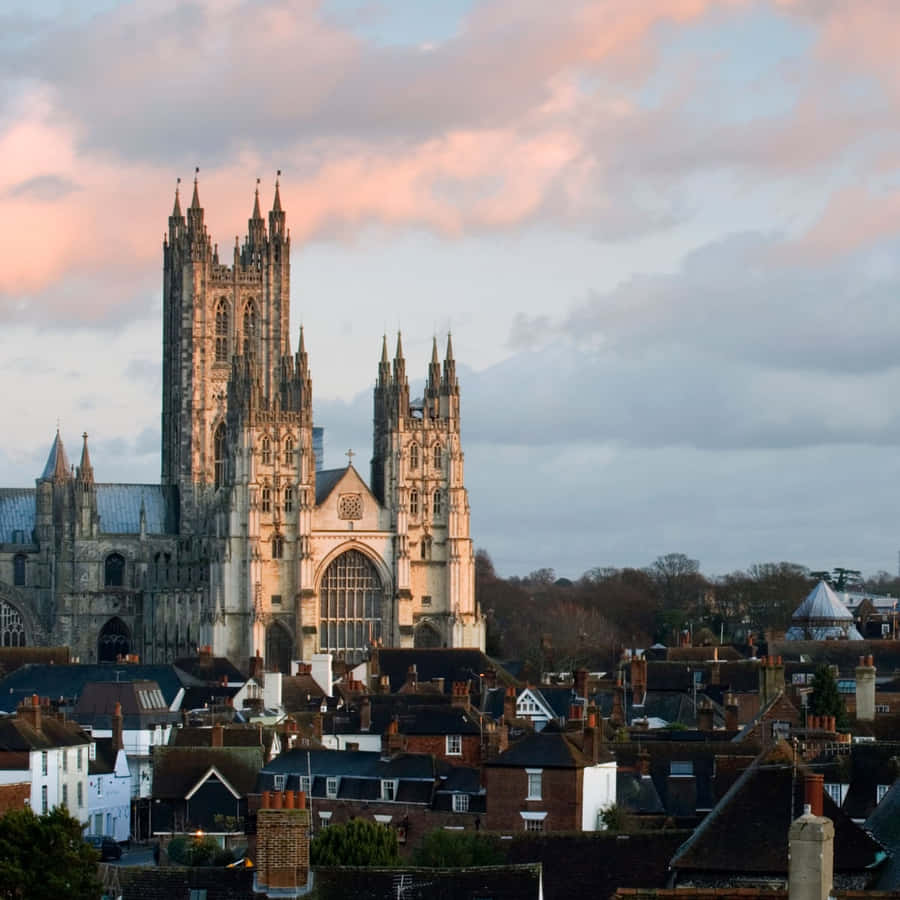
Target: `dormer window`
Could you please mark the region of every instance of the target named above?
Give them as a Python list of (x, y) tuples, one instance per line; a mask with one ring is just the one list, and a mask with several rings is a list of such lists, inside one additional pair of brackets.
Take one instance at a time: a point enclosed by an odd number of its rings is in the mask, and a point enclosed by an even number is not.
[(397, 780), (393, 779), (381, 779), (381, 801), (393, 802), (396, 798), (397, 788)]
[(337, 797), (339, 788), (339, 777), (326, 777), (326, 797), (330, 799), (334, 799)]

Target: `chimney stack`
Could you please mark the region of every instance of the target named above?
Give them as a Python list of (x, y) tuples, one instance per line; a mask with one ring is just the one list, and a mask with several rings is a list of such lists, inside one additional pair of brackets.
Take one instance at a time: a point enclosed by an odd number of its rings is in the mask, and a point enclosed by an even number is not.
[(360, 730), (367, 733), (371, 727), (371, 701), (368, 697), (364, 697), (360, 704)]
[(789, 830), (789, 881), (788, 886), (789, 900), (828, 900), (832, 893), (833, 879), (834, 826), (830, 819), (814, 814), (807, 806), (803, 814), (792, 823)]
[(114, 753), (124, 749), (123, 738), (123, 719), (121, 703), (116, 701), (111, 719), (112, 739), (112, 748)]
[(513, 721), (516, 717), (516, 705), (517, 697), (515, 687), (509, 686), (505, 690), (503, 717), (504, 721), (508, 723)]
[(317, 653), (312, 656), (311, 672), (310, 673), (312, 678), (323, 692), (326, 697), (333, 697), (332, 653)]
[(733, 693), (728, 692), (725, 697), (725, 730), (730, 732), (739, 730), (739, 706)]
[(468, 682), (453, 682), (452, 689), (452, 696), (451, 700), (452, 706), (468, 711), (470, 707), (470, 698)]
[(259, 650), (257, 649), (255, 656), (250, 658), (250, 666), (249, 677), (261, 683), (264, 673), (264, 661), (260, 654)]
[(408, 667), (404, 688), (405, 692), (418, 693), (418, 685), (417, 668), (415, 664), (413, 664)]
[(632, 686), (632, 705), (637, 706), (644, 706), (647, 687), (648, 676), (647, 669), (647, 660), (643, 657), (631, 659), (630, 673)]
[(574, 675), (574, 691), (577, 696), (583, 698), (587, 698), (587, 692), (588, 670), (582, 667), (575, 670)]
[(306, 797), (304, 792), (288, 792), (283, 797), (281, 793), (265, 791), (263, 795), (262, 806), (257, 813), (256, 869), (254, 875), (254, 893), (270, 892), (279, 896), (296, 896), (311, 889), (309, 863), (309, 813), (306, 808)]
[(42, 717), (41, 700), (37, 694), (33, 694), (29, 701), (23, 701), (17, 710), (17, 714), (18, 718), (23, 719), (36, 731), (40, 732), (42, 725)]
[(856, 685), (855, 689), (856, 703), (856, 717), (858, 721), (873, 721), (875, 717), (875, 705), (876, 673), (873, 657), (869, 655), (859, 657), (859, 665), (855, 668)]
[(784, 691), (785, 684), (784, 679), (784, 665), (781, 657), (770, 656), (762, 658), (759, 675), (760, 708), (764, 708), (777, 694)]
[(714, 710), (711, 704), (707, 703), (702, 704), (697, 711), (697, 725), (699, 731), (706, 732), (712, 732), (714, 729)]
[(612, 708), (610, 716), (610, 721), (613, 726), (621, 726), (625, 724), (625, 717), (623, 700), (624, 692), (624, 688), (619, 680), (614, 690)]
[(222, 723), (215, 723), (212, 728), (211, 735), (211, 746), (214, 748), (220, 748), (224, 746), (224, 728)]
[(824, 775), (820, 773), (805, 773), (803, 777), (804, 805), (809, 807), (811, 812), (814, 816), (821, 817), (823, 812)]

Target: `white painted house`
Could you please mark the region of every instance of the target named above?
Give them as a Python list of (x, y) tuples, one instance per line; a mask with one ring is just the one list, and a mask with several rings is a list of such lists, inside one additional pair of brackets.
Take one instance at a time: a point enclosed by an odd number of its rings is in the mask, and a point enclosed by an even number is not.
[(117, 842), (129, 840), (131, 828), (131, 814), (132, 780), (125, 752), (121, 745), (116, 746), (116, 738), (97, 738), (95, 758), (90, 761), (88, 777), (88, 830), (91, 834), (112, 836)]

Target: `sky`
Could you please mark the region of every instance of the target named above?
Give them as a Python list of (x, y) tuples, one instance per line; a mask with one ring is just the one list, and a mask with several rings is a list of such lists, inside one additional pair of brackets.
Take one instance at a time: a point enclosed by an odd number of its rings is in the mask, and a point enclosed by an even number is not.
[(6, 0), (0, 12), (0, 372), (6, 426), (0, 439), (0, 485), (33, 485), (58, 425), (72, 455), (87, 431), (97, 480), (151, 482), (159, 479), (162, 242), (178, 176), (188, 182), (196, 166), (211, 239), (228, 249), (246, 230), (257, 177), (264, 207), (270, 206), (276, 170), (292, 236), (292, 331), (303, 325), (313, 378), (315, 424), (325, 427), (326, 467), (342, 466), (351, 447), (365, 475), (371, 446), (371, 396), (383, 334), (401, 331), (413, 396), (424, 379), (432, 341), (452, 331), (461, 387), (463, 443), (474, 539), (504, 576), (549, 567), (572, 579), (595, 566), (645, 566), (660, 554), (683, 551), (715, 575), (771, 560), (896, 572), (900, 545), (900, 315), (900, 67), (895, 56), (900, 7), (894, 0), (440, 0), (208, 0), (151, 2)]

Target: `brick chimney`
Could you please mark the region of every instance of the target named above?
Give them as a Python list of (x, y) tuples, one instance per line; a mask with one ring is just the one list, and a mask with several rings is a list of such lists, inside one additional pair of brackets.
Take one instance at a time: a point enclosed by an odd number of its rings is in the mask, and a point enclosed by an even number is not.
[(25, 721), (36, 731), (41, 732), (42, 712), (41, 701), (37, 694), (33, 694), (29, 701), (23, 701), (17, 709), (17, 717)]
[(381, 694), (390, 694), (390, 679), (388, 675), (380, 675), (378, 683), (378, 692)]
[(769, 656), (762, 658), (759, 671), (759, 681), (760, 709), (767, 704), (780, 692), (784, 691), (784, 666), (782, 657)]
[(789, 830), (789, 879), (788, 888), (789, 900), (828, 900), (832, 893), (833, 879), (834, 826), (830, 819), (817, 815), (807, 805), (803, 814), (792, 823)]
[(573, 685), (575, 693), (578, 697), (587, 698), (588, 669), (581, 667), (574, 671), (574, 683)]
[(624, 688), (619, 680), (614, 690), (612, 708), (610, 716), (610, 722), (615, 726), (620, 726), (625, 724), (625, 718), (623, 698), (624, 694)]
[(118, 753), (118, 751), (124, 749), (123, 738), (123, 719), (121, 703), (115, 702), (114, 711), (111, 717), (112, 743), (112, 749), (114, 753)]
[(856, 717), (858, 721), (873, 721), (875, 717), (875, 705), (876, 671), (872, 655), (859, 657), (859, 665), (855, 668), (856, 685), (855, 689), (856, 703)]
[(503, 717), (505, 722), (512, 722), (516, 717), (516, 705), (517, 697), (515, 687), (509, 686), (505, 690)]
[(632, 705), (642, 706), (644, 704), (647, 687), (647, 660), (642, 657), (638, 658), (632, 658), (630, 668), (630, 674), (632, 686)]
[(249, 677), (257, 681), (261, 682), (264, 674), (264, 661), (260, 654), (259, 650), (257, 649), (255, 656), (250, 658)]
[(699, 731), (706, 732), (712, 732), (714, 729), (714, 709), (712, 705), (707, 702), (701, 704), (697, 711), (697, 725)]
[(470, 710), (470, 701), (469, 686), (467, 682), (453, 682), (452, 689), (452, 696), (451, 700), (452, 706), (466, 710)]
[(508, 745), (508, 727), (504, 724), (498, 724), (488, 721), (485, 726), (485, 757), (486, 761), (493, 760), (507, 749)]
[(491, 666), (487, 667), (483, 676), (483, 682), (486, 689), (490, 690), (496, 688), (497, 684), (497, 674), (495, 668)]
[(366, 732), (370, 730), (371, 726), (371, 701), (368, 697), (364, 697), (361, 701), (360, 706), (360, 730)]
[(405, 681), (403, 688), (405, 692), (410, 692), (414, 693), (418, 691), (418, 681), (417, 668), (415, 664), (411, 664), (408, 668)]
[(439, 676), (431, 679), (431, 683), (435, 688), (437, 693), (443, 695), (444, 693), (444, 688), (445, 680), (443, 676)]
[(739, 731), (739, 705), (733, 693), (728, 692), (725, 696), (725, 727), (726, 731)]
[(591, 708), (585, 721), (583, 748), (583, 752), (594, 764), (598, 763), (602, 752), (603, 741), (602, 726), (602, 722), (595, 708)]
[(224, 746), (224, 727), (222, 723), (217, 723), (213, 725), (211, 732), (211, 746), (215, 748), (220, 748)]
[(812, 814), (821, 817), (823, 813), (824, 774), (820, 773), (804, 773), (803, 777), (804, 805), (809, 807)]
[(406, 736), (399, 732), (399, 719), (395, 716), (388, 725), (382, 737), (382, 753), (388, 756), (393, 756), (405, 751), (406, 747)]
[(262, 797), (262, 805), (257, 814), (256, 866), (254, 877), (254, 891), (258, 893), (271, 892), (280, 896), (296, 896), (302, 891), (311, 889), (309, 863), (309, 813), (306, 807), (306, 795), (302, 792), (288, 791), (283, 794), (266, 791)]

